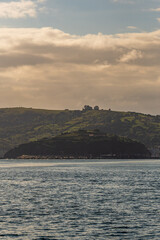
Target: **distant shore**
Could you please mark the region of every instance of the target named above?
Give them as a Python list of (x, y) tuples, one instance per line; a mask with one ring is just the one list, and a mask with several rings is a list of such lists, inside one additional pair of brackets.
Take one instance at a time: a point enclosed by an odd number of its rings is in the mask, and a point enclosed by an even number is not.
[[(159, 159), (157, 158), (148, 158), (144, 156), (145, 157), (139, 156), (131, 156), (133, 157), (129, 156), (115, 156), (111, 155), (105, 156), (98, 156), (100, 157), (94, 156), (66, 156), (48, 155), (21, 155), (14, 159), (24, 160), (22, 159), (36, 159), (34, 160), (39, 159)], [(5, 159), (7, 159), (6, 157)]]

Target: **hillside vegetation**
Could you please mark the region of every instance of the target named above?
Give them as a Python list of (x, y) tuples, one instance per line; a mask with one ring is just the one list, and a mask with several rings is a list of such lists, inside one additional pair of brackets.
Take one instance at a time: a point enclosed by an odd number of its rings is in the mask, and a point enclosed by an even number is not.
[(5, 154), (4, 158), (49, 158), (53, 159), (58, 158), (121, 158), (127, 158), (125, 159), (134, 158), (149, 158), (150, 154), (145, 145), (129, 139), (125, 137), (120, 137), (115, 135), (111, 135), (105, 134), (95, 130), (93, 131), (79, 130), (79, 131), (67, 133), (64, 133), (58, 136), (48, 139), (41, 139), (41, 140), (19, 145), (19, 146), (9, 151)]
[(77, 110), (73, 111), (69, 110), (46, 110), (27, 108), (5, 108), (0, 110), (0, 144), (1, 156), (7, 151), (17, 145), (31, 141), (35, 141), (42, 138), (50, 138), (54, 136), (58, 135), (64, 132), (71, 132), (76, 131), (80, 129), (87, 129), (89, 130), (98, 129), (103, 132), (110, 134), (115, 134), (120, 136), (124, 136), (134, 140), (137, 140), (143, 143), (148, 147), (160, 145), (160, 116), (155, 116), (147, 115), (139, 113), (131, 112), (119, 112), (107, 110), (93, 110), (83, 111)]

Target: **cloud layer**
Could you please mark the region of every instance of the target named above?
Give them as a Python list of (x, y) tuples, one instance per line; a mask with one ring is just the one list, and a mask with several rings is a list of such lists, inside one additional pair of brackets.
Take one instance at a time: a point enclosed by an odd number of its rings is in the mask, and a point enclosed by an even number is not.
[(44, 2), (44, 0), (30, 1), (32, 0), (22, 0), (20, 1), (16, 1), (4, 2), (0, 2), (0, 18), (16, 18), (14, 19), (29, 17), (36, 17), (38, 9), (38, 4)]
[(34, 29), (15, 29), (1, 28), (0, 35), (0, 81), (1, 85), (0, 94), (0, 107), (13, 106), (22, 106), (58, 109), (69, 108), (76, 109), (80, 108), (85, 104), (98, 105), (103, 108), (112, 108), (116, 110), (125, 110), (146, 112), (147, 113), (160, 114), (159, 106), (160, 94), (160, 30), (148, 33), (133, 33), (127, 34), (105, 35), (101, 34), (80, 36), (67, 34), (57, 29), (48, 28)]

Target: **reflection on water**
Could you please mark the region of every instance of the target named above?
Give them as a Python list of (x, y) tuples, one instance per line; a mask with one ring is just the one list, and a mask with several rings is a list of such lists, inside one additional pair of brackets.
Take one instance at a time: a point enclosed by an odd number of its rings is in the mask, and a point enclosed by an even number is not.
[(84, 240), (91, 239), (134, 239), (141, 240), (152, 239), (160, 239), (160, 185), (159, 181), (160, 171), (160, 160), (154, 160), (131, 161), (109, 160), (40, 160), (33, 161), (27, 160), (8, 160), (0, 160), (0, 239), (34, 240), (55, 239), (61, 240), (64, 239), (80, 239)]

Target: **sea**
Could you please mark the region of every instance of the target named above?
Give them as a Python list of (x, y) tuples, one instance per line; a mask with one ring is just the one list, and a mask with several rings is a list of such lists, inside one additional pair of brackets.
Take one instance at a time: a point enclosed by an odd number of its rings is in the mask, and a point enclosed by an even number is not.
[(0, 159), (0, 239), (7, 240), (13, 239), (20, 240), (108, 240), (146, 240), (151, 239), (160, 240), (160, 160), (92, 160), (75, 160), (6, 160)]

